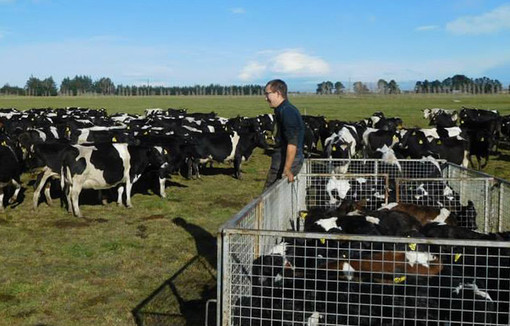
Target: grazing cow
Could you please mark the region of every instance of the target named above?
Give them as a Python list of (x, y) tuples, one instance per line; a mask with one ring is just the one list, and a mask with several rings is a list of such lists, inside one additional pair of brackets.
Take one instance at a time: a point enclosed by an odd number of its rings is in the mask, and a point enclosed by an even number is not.
[(9, 185), (13, 185), (15, 189), (13, 196), (9, 200), (9, 205), (15, 202), (21, 189), (21, 183), (22, 165), (21, 154), (18, 148), (13, 145), (5, 136), (0, 139), (0, 160), (2, 167), (0, 170), (0, 212), (4, 212), (4, 206), (3, 202), (4, 198), (4, 188)]

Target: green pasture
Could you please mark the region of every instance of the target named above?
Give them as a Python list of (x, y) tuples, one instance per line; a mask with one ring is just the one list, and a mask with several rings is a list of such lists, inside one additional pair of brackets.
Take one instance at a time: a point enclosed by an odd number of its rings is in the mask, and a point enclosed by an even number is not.
[[(232, 178), (233, 167), (215, 163), (214, 168), (204, 171), (200, 180), (188, 180), (175, 175), (167, 190), (167, 199), (161, 199), (153, 193), (151, 182), (135, 191), (132, 209), (117, 207), (113, 200), (103, 206), (93, 193), (83, 193), (81, 208), (85, 218), (75, 218), (62, 209), (56, 198), (52, 207), (42, 202), (36, 211), (32, 207), (33, 180), (36, 176), (26, 173), (23, 177), (24, 190), (19, 204), (7, 208), (0, 216), (0, 325), (47, 325), (62, 326), (85, 325), (135, 325), (131, 311), (161, 286), (166, 298), (148, 309), (163, 313), (161, 320), (171, 320), (170, 325), (203, 325), (205, 300), (215, 297), (216, 254), (215, 239), (219, 227), (245, 205), (261, 193), (270, 159), (258, 148), (249, 162), (243, 164), (243, 181)], [(295, 95), (290, 99), (302, 112), (311, 115), (324, 115), (327, 119), (358, 120), (369, 116), (376, 111), (382, 111), (388, 116), (400, 116), (406, 126), (426, 126), (421, 114), (421, 109), (438, 107), (458, 110), (463, 106), (498, 110), (503, 114), (510, 114), (510, 95), (413, 95), (352, 97)], [(261, 97), (66, 97), (46, 98), (24, 97), (0, 97), (0, 107), (28, 108), (78, 106), (94, 108), (106, 108), (108, 112), (142, 113), (145, 108), (186, 108), (191, 112), (216, 112), (223, 117), (233, 117), (237, 115), (254, 116), (272, 111)], [(504, 151), (500, 157), (492, 157), (486, 172), (510, 179), (508, 153)]]

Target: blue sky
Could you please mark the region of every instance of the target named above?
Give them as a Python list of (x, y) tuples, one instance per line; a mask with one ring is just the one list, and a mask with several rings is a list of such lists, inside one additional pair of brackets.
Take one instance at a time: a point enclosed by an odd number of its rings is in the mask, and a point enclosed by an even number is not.
[(379, 79), (396, 80), (404, 89), (418, 80), (442, 80), (455, 74), (464, 74), (472, 78), (485, 76), (500, 80), (506, 87), (510, 82), (510, 2), (500, 1), (464, 0), (320, 1), (170, 1), (148, 0), (139, 1), (31, 0), (0, 0), (0, 84), (23, 86), (31, 75), (42, 79), (52, 75), (58, 85), (65, 76), (87, 75), (93, 78), (110, 77), (116, 84), (189, 85), (214, 83), (227, 84), (263, 84), (271, 78), (281, 78), (287, 81), (291, 90), (314, 91), (317, 83), (326, 80), (348, 82), (361, 81), (372, 85)]

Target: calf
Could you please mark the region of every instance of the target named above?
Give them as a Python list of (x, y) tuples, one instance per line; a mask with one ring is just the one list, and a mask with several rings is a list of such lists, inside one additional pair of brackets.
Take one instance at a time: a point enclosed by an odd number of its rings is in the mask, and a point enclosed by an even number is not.
[(426, 252), (418, 252), (410, 251), (406, 252), (396, 251), (375, 252), (371, 257), (359, 259), (341, 260), (329, 263), (322, 267), (331, 270), (338, 270), (344, 273), (338, 277), (349, 280), (358, 279), (367, 279), (385, 283), (395, 283), (395, 276), (410, 275), (430, 277), (439, 274), (443, 268), (441, 261), (438, 257)]
[(457, 221), (455, 217), (448, 209), (444, 208), (439, 208), (428, 206), (419, 205), (407, 203), (390, 203), (384, 206), (380, 209), (385, 209), (407, 213), (415, 218), (423, 225), (424, 225), (430, 222), (443, 222), (449, 225), (457, 225)]

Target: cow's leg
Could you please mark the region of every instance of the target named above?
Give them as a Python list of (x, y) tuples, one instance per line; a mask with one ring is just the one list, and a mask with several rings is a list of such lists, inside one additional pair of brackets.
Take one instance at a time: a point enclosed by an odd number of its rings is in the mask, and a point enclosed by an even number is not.
[(4, 207), (3, 203), (4, 195), (4, 189), (1, 185), (0, 187), (0, 212), (4, 212)]
[(240, 180), (242, 179), (241, 164), (241, 158), (235, 158), (234, 161), (234, 177)]
[(199, 179), (201, 178), (200, 173), (199, 165), (200, 165), (199, 163), (195, 162), (193, 162), (193, 166), (194, 176), (195, 179)]
[(476, 169), (476, 166), (473, 161), (473, 157), (470, 153), (469, 158), (469, 162), (472, 167), (472, 168)]
[[(34, 209), (36, 209), (38, 205), (39, 200), (42, 189), (46, 184), (46, 182), (51, 175), (47, 170), (45, 170), (38, 175), (36, 181), (36, 189), (34, 190), (33, 199), (33, 205)], [(47, 193), (49, 194), (49, 189), (46, 193), (46, 189), (45, 188), (45, 193), (46, 199), (48, 202), (52, 200), (51, 199), (49, 195), (47, 195)]]
[(489, 159), (489, 154), (486, 154), (488, 155), (484, 157), (484, 162), (481, 166), (481, 169), (483, 169), (487, 166)]
[(46, 201), (49, 206), (52, 206), (53, 204), (51, 196), (51, 178), (50, 181), (47, 183), (46, 184), (44, 188), (44, 192)]
[(79, 205), (79, 196), (81, 192), (82, 188), (81, 185), (73, 185), (70, 189), (70, 195), (72, 206), (73, 211), (75, 216), (80, 218), (83, 217), (80, 210)]
[(165, 186), (166, 184), (166, 178), (164, 177), (159, 176), (159, 189), (160, 195), (162, 198), (166, 198)]
[(188, 171), (187, 178), (189, 179), (193, 178), (193, 163), (191, 158), (188, 158), (186, 161)]
[(122, 185), (121, 184), (118, 188), (117, 193), (118, 191), (117, 204), (118, 206), (122, 206), (123, 204), (122, 198), (123, 196), (124, 190), (124, 186)]
[(15, 190), (13, 196), (10, 198), (9, 203), (10, 204), (12, 204), (16, 202), (18, 196), (21, 189), (20, 181), (18, 180), (14, 180), (14, 179), (10, 182), (15, 186)]
[(128, 180), (126, 183), (126, 205), (128, 208), (132, 208), (133, 206), (131, 200), (131, 193), (132, 183)]

